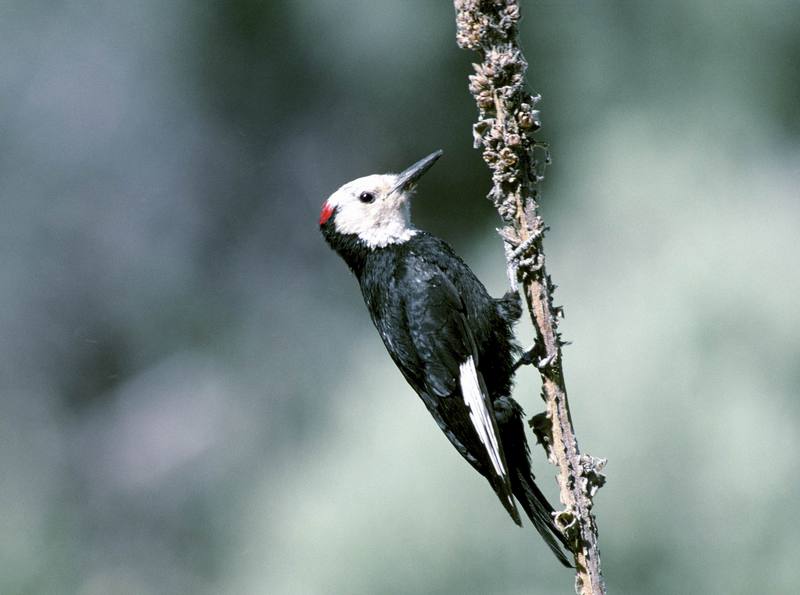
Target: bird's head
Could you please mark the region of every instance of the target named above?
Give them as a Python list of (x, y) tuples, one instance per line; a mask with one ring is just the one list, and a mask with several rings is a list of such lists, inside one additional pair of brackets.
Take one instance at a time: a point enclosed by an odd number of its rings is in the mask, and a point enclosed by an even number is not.
[(377, 174), (356, 179), (344, 185), (331, 195), (323, 205), (319, 221), (322, 231), (330, 241), (331, 234), (353, 235), (368, 248), (380, 248), (395, 243), (402, 243), (417, 233), (410, 221), (410, 197), (418, 180), (434, 163), (443, 153), (439, 150), (420, 160), (399, 174)]

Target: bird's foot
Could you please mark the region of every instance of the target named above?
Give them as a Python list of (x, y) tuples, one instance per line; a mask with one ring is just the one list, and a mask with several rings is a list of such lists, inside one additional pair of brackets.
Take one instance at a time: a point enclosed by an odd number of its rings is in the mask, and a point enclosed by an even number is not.
[(558, 355), (557, 353), (551, 353), (538, 361), (536, 364), (537, 368), (544, 369), (551, 365), (556, 359)]
[(523, 353), (517, 360), (513, 365), (512, 369), (512, 373), (515, 372), (519, 368), (524, 365), (530, 365), (534, 363), (536, 357), (537, 347), (535, 344), (533, 347)]
[(542, 347), (537, 343), (523, 353), (512, 366), (512, 373), (517, 371), (517, 369), (524, 365), (535, 365), (539, 370), (544, 369), (551, 365), (558, 357), (558, 353), (552, 353), (548, 354), (544, 353)]
[(536, 343), (523, 353), (513, 365), (512, 371), (516, 371), (520, 367), (524, 365), (534, 365), (540, 368), (540, 363), (543, 359), (542, 354), (542, 349), (539, 343)]

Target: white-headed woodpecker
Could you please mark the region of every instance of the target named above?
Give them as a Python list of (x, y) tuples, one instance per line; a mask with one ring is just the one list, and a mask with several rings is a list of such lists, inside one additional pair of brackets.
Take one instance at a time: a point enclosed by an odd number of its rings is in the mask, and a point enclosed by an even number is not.
[(518, 293), (510, 292), (500, 299), (493, 299), (469, 268), (444, 241), (414, 227), (410, 220), (410, 197), (418, 180), (443, 153), (437, 150), (399, 174), (372, 175), (351, 181), (335, 191), (323, 205), (319, 222), (324, 237), (355, 274), (372, 319), (390, 355), (454, 447), (487, 480), (514, 521), (521, 525), (516, 500), (561, 562), (570, 565), (562, 546), (567, 542), (552, 520), (553, 508), (535, 484), (524, 429), (522, 407), (510, 397), (515, 356), (519, 350), (511, 329), (522, 313)]

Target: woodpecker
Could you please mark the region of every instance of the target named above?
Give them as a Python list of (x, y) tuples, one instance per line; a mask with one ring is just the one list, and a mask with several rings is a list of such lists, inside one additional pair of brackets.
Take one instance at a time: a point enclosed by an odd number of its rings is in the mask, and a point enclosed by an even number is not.
[(553, 509), (534, 481), (524, 429), (522, 407), (510, 397), (515, 356), (520, 352), (511, 329), (522, 313), (519, 293), (511, 291), (499, 299), (492, 298), (477, 277), (444, 241), (411, 225), (410, 200), (419, 179), (443, 154), (439, 149), (398, 174), (372, 175), (352, 180), (333, 193), (322, 206), (319, 222), (324, 239), (342, 257), (357, 279), (369, 312), (390, 356), (454, 447), (489, 483), (515, 523), (522, 525), (517, 502), (560, 561), (566, 566), (571, 566), (562, 546), (568, 549), (566, 540), (552, 520)]

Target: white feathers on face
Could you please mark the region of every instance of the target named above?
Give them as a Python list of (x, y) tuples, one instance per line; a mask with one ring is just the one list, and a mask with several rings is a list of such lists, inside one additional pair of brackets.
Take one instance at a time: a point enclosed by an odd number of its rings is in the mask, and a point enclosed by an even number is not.
[(377, 248), (407, 241), (418, 232), (411, 224), (410, 215), (409, 192), (398, 189), (391, 192), (398, 177), (394, 174), (365, 176), (347, 183), (329, 197), (326, 204), (335, 211), (334, 224), (337, 231), (344, 234), (356, 234), (369, 248)]

